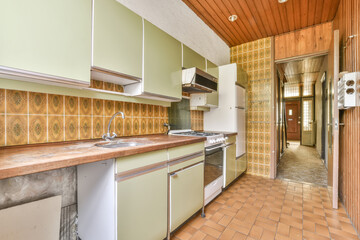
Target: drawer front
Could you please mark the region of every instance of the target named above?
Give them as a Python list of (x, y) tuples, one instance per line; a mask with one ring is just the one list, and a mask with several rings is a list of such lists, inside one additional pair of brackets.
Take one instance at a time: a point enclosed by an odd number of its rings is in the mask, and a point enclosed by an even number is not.
[(193, 165), (199, 162), (204, 161), (204, 155), (194, 155), (187, 157), (178, 160), (172, 161), (174, 162), (169, 162), (168, 171), (169, 173), (185, 168), (185, 167)]
[(165, 150), (161, 150), (159, 151), (151, 152), (140, 154), (119, 158), (116, 159), (116, 165), (117, 173), (119, 173), (135, 169), (144, 167), (149, 165), (156, 164), (162, 162), (166, 162), (167, 160), (167, 151)]
[(169, 176), (170, 180), (170, 231), (174, 230), (200, 209), (202, 208), (204, 199), (203, 191), (204, 185), (204, 163), (199, 164), (180, 171), (175, 174), (177, 175)]
[(204, 151), (204, 143), (202, 142), (199, 143), (191, 144), (168, 149), (169, 158), (170, 162), (171, 160), (179, 158), (185, 156), (202, 151)]

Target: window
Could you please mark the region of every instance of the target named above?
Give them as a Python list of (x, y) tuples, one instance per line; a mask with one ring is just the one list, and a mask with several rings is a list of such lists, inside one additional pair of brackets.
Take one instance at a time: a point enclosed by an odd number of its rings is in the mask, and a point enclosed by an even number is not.
[(303, 100), (303, 109), (302, 107), (303, 113), (303, 117), (302, 121), (303, 125), (303, 131), (312, 131), (312, 108), (313, 100), (311, 99), (307, 99), (309, 100)]
[(285, 84), (284, 89), (284, 96), (285, 98), (296, 97), (300, 97), (300, 88), (298, 84), (290, 84), (292, 85)]
[(311, 83), (304, 83), (303, 88), (303, 96), (313, 96), (313, 84)]

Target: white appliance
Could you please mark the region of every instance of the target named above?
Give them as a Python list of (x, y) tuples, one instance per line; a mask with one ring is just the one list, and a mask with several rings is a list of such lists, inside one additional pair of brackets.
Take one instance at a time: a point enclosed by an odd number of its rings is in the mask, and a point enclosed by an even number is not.
[(245, 89), (241, 86), (237, 84), (238, 80), (240, 68), (239, 70), (236, 63), (222, 66), (219, 67), (219, 79), (218, 84), (219, 104), (218, 108), (211, 109), (211, 111), (204, 113), (204, 127), (205, 131), (230, 132), (237, 132), (236, 145), (236, 157), (238, 158), (246, 153), (246, 116), (245, 112), (246, 104), (246, 98)]

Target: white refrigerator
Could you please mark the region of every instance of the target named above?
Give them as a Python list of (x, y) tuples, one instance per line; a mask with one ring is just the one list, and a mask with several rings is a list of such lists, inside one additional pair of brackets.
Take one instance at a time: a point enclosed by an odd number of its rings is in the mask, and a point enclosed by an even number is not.
[(239, 158), (246, 153), (246, 113), (245, 115), (246, 107), (246, 92), (244, 88), (238, 84), (238, 79), (240, 69), (238, 69), (236, 63), (222, 66), (219, 67), (219, 79), (218, 84), (219, 104), (218, 108), (214, 108), (210, 111), (204, 113), (204, 131), (237, 132), (236, 147), (236, 156)]

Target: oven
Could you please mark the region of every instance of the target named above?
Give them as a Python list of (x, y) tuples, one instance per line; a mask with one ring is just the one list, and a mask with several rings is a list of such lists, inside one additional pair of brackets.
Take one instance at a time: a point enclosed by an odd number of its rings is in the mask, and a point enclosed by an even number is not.
[(205, 148), (205, 171), (204, 175), (205, 179), (204, 178), (205, 192), (205, 205), (215, 198), (216, 196), (222, 192), (223, 183), (224, 179), (224, 154), (225, 146), (222, 142), (221, 144), (212, 145)]

